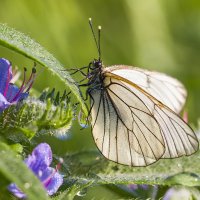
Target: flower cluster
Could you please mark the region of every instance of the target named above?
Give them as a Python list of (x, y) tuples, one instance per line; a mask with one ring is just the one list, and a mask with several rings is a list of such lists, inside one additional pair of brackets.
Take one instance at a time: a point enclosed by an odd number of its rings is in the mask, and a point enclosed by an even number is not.
[[(41, 143), (34, 149), (31, 155), (30, 154), (26, 160), (25, 158), (25, 163), (32, 171), (38, 178), (42, 183), (48, 194), (48, 195), (52, 195), (57, 192), (57, 191), (62, 184), (63, 182), (63, 178), (58, 172), (58, 168), (55, 169), (51, 167), (49, 167), (52, 161), (52, 152), (50, 146), (46, 143)], [(11, 183), (8, 188), (10, 192), (12, 192), (16, 197), (21, 198), (25, 198), (26, 196), (17, 186), (15, 183)]]
[(27, 97), (29, 91), (32, 86), (33, 82), (35, 78), (36, 72), (35, 68), (32, 69), (32, 72), (30, 77), (27, 81), (25, 80), (26, 76), (26, 68), (24, 68), (24, 77), (23, 82), (20, 88), (19, 88), (15, 85), (12, 82), (13, 75), (12, 72), (12, 68), (11, 63), (7, 60), (3, 58), (0, 58), (0, 112), (1, 112), (11, 105), (14, 104)]
[[(63, 183), (63, 178), (58, 172), (59, 164), (55, 169), (50, 166), (52, 159), (52, 153), (51, 149), (49, 145), (45, 143), (41, 143), (33, 150), (32, 154), (28, 156), (28, 158), (24, 161), (27, 166), (37, 177), (42, 183), (48, 194), (49, 195), (53, 195)], [(32, 68), (32, 72), (29, 79), (26, 81), (26, 68), (24, 68), (24, 76), (22, 84), (20, 88), (12, 83), (13, 79), (12, 67), (10, 62), (4, 58), (0, 58), (0, 113), (10, 106), (17, 103), (27, 97), (29, 93), (30, 87), (31, 89), (33, 83), (36, 76), (36, 71), (35, 67)], [(15, 183), (11, 183), (8, 187), (9, 191), (19, 198), (25, 198), (26, 196), (17, 186)]]

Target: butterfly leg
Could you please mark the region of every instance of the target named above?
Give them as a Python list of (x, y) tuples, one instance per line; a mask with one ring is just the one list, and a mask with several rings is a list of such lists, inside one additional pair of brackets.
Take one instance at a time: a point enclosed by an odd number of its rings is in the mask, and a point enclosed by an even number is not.
[[(72, 75), (73, 75), (79, 72), (85, 77), (87, 77), (88, 73), (89, 75), (89, 70), (92, 64), (92, 62), (91, 62), (87, 65), (89, 66), (85, 66), (81, 68), (76, 69), (78, 68), (72, 68), (68, 70), (71, 71), (75, 71), (69, 74)], [(86, 69), (87, 67), (87, 73), (84, 73), (83, 70)]]
[(72, 75), (73, 75), (79, 72), (80, 72), (84, 77), (88, 75), (82, 71), (84, 70), (82, 69), (85, 69), (89, 67), (87, 66), (80, 68), (76, 69), (78, 68), (73, 68), (69, 69), (69, 71), (73, 71), (73, 72), (69, 74)]
[(89, 99), (88, 98), (89, 95), (91, 101), (92, 101), (90, 108), (88, 112), (88, 114), (86, 118), (86, 122), (85, 127), (82, 128), (88, 127), (86, 126), (88, 125), (90, 120), (89, 120), (92, 109), (94, 105), (94, 99), (90, 93), (89, 91), (86, 95), (86, 99), (85, 100)]

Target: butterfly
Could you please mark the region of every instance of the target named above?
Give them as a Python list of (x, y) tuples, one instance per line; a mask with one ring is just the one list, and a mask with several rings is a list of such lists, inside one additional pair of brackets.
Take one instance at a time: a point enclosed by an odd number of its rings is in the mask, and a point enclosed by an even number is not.
[(79, 86), (87, 86), (86, 94), (90, 97), (90, 107), (89, 114), (91, 117), (91, 124), (93, 137), (97, 147), (102, 154), (108, 159), (120, 164), (132, 166), (147, 166), (163, 158), (176, 158), (184, 155), (188, 156), (194, 153), (198, 150), (199, 146), (198, 140), (193, 130), (178, 114), (183, 109), (187, 94), (186, 90), (182, 84), (176, 79), (162, 73), (150, 71), (130, 66), (122, 65), (116, 65), (108, 67), (104, 67), (101, 60), (100, 41), (100, 33), (101, 27), (99, 27), (98, 42), (94, 33), (91, 18), (89, 22), (99, 54), (99, 59), (95, 59), (88, 66), (81, 69), (87, 68), (87, 73), (82, 72), (88, 82)]

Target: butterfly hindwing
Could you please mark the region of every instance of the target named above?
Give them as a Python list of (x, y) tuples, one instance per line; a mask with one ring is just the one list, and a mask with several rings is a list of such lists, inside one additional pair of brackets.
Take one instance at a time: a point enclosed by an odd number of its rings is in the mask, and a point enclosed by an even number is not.
[(151, 113), (153, 108), (148, 108), (143, 100), (145, 97), (149, 104), (154, 105), (143, 93), (137, 90), (137, 94), (131, 90), (123, 83), (113, 77), (108, 76), (104, 80), (104, 90), (95, 90), (91, 93), (94, 103), (92, 110), (92, 126), (93, 136), (97, 146), (104, 156), (109, 159), (118, 163), (134, 166), (145, 166), (154, 163), (160, 158), (161, 158), (165, 151), (164, 141), (159, 124), (158, 123)]
[(161, 157), (164, 158), (172, 158), (179, 157), (185, 155), (190, 155), (197, 151), (198, 149), (198, 140), (195, 134), (188, 124), (185, 123), (178, 115), (168, 108), (164, 106), (162, 106), (156, 105), (155, 108), (154, 115), (158, 122), (162, 130), (162, 134), (165, 142), (165, 154)]
[[(155, 119), (159, 126), (164, 140), (165, 151), (161, 158), (172, 158), (179, 157), (185, 155), (190, 155), (198, 150), (198, 140), (194, 132), (187, 123), (186, 123), (172, 110), (163, 104), (144, 90), (137, 85), (124, 78), (114, 74), (110, 73), (106, 73), (106, 76), (110, 77), (110, 79), (114, 80), (107, 90), (113, 86), (115, 89), (115, 84), (118, 80), (118, 85), (124, 88), (127, 88), (123, 95), (126, 96), (127, 90), (131, 91), (134, 95), (139, 96), (144, 104), (149, 110), (151, 115)], [(142, 117), (142, 119), (148, 126), (149, 122), (146, 119)], [(135, 100), (127, 97), (124, 102)], [(139, 110), (142, 106), (137, 105)]]

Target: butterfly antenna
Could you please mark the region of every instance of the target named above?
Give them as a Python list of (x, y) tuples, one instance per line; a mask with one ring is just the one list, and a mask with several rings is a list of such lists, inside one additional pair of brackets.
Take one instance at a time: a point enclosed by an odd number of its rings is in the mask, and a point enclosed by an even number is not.
[[(93, 35), (93, 39), (94, 38), (97, 49), (98, 50), (99, 58), (100, 60), (100, 44), (98, 44), (96, 36), (94, 32), (92, 21), (91, 17), (90, 19), (89, 17), (89, 24)], [(100, 37), (99, 40), (100, 42)], [(99, 30), (99, 32), (100, 32), (100, 31)], [(100, 36), (100, 33), (99, 34)]]
[(98, 44), (99, 48), (98, 53), (99, 51), (99, 62), (101, 59), (101, 48), (100, 44), (101, 44), (100, 38), (101, 34), (101, 26), (98, 26)]

